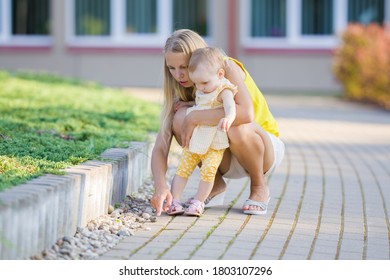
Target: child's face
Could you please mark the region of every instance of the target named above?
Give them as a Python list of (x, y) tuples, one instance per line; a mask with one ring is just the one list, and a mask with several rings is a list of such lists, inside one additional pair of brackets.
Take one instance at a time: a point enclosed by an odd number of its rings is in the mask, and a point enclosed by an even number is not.
[(189, 76), (192, 81), (195, 85), (197, 89), (207, 94), (212, 92), (220, 85), (221, 81), (221, 79), (224, 75), (224, 70), (222, 69), (214, 70), (216, 69), (210, 69), (201, 64), (195, 69), (195, 71), (189, 73)]

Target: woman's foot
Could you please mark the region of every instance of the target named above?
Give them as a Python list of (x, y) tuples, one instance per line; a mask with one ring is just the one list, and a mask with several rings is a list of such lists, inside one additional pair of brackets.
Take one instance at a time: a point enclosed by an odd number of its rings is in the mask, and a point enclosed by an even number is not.
[[(255, 192), (253, 191), (252, 192), (249, 197), (247, 201), (258, 202), (256, 203), (251, 203), (245, 202), (242, 208), (242, 209), (244, 213), (250, 211), (250, 212), (254, 212), (258, 211), (260, 212), (265, 210), (264, 207), (268, 205), (268, 203), (270, 196), (269, 188), (267, 187), (263, 187), (259, 186), (257, 187), (251, 186), (251, 190), (256, 190)], [(262, 204), (257, 204), (260, 203)]]
[(270, 196), (269, 198), (268, 196), (267, 203), (262, 202), (258, 202), (250, 199), (247, 199), (244, 204), (245, 208), (247, 205), (248, 209), (249, 210), (243, 210), (244, 215), (245, 214), (254, 215), (265, 215), (267, 212), (268, 204), (270, 200)]

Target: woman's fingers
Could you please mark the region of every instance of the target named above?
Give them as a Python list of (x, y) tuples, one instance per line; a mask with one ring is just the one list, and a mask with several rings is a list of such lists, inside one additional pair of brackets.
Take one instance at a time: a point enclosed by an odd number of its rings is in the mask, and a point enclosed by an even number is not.
[(157, 196), (153, 196), (150, 201), (151, 201), (151, 205), (156, 209), (156, 215), (159, 216), (161, 215), (163, 203), (163, 199), (161, 197)]
[[(151, 204), (156, 210), (156, 215), (159, 216), (161, 215), (162, 211), (164, 211), (168, 210), (172, 202), (172, 196), (169, 190), (167, 189), (164, 193), (160, 194), (155, 193), (151, 199)], [(165, 200), (165, 205), (164, 203)]]

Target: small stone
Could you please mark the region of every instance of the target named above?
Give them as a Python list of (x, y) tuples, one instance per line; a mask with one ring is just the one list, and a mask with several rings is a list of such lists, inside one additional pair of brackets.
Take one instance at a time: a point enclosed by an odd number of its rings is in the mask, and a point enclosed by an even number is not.
[(60, 249), (59, 253), (63, 255), (69, 255), (71, 252), (72, 251), (67, 248), (63, 248), (61, 249)]
[(32, 256), (31, 259), (34, 260), (43, 260), (44, 259), (42, 254), (37, 254), (39, 255)]
[(108, 214), (110, 214), (115, 210), (113, 206), (111, 205), (109, 205), (108, 208)]
[(98, 248), (100, 248), (101, 247), (101, 243), (97, 241), (91, 241), (90, 243), (93, 247)]
[(74, 245), (75, 241), (73, 237), (66, 236), (62, 238), (63, 242), (66, 242), (72, 245)]
[(99, 228), (99, 230), (109, 231), (109, 226), (107, 225), (100, 225)]
[(90, 222), (87, 226), (88, 230), (93, 231), (95, 228), (96, 227), (92, 224)]
[(119, 216), (123, 213), (123, 210), (118, 208), (119, 209), (115, 209), (111, 214), (112, 215), (110, 216), (115, 218)]
[(59, 252), (60, 248), (60, 246), (56, 244), (55, 245), (54, 244), (52, 248), (55, 252)]
[(146, 220), (150, 219), (151, 215), (147, 213), (143, 213), (142, 216), (145, 220)]
[(109, 235), (105, 235), (104, 237), (107, 241), (108, 242), (110, 243), (113, 242), (113, 238)]
[(157, 217), (156, 216), (152, 216), (150, 219), (151, 222), (156, 222), (157, 221)]
[(154, 213), (154, 209), (151, 207), (146, 207), (144, 212), (151, 215)]
[(118, 231), (117, 235), (120, 236), (130, 236), (130, 234), (125, 230), (121, 230), (119, 231)]

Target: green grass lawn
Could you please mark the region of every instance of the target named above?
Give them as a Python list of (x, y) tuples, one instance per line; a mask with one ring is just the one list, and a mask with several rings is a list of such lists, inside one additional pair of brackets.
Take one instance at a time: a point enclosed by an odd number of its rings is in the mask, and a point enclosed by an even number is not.
[(72, 165), (76, 165), (89, 159), (96, 159), (106, 148), (117, 147), (127, 147), (130, 141), (142, 141), (146, 139), (148, 134), (158, 130), (160, 108), (158, 104), (150, 103), (130, 96), (121, 90), (103, 87), (95, 84), (74, 80), (69, 80), (54, 76), (25, 73), (16, 73), (0, 72), (0, 191), (46, 173), (59, 174), (61, 169)]

